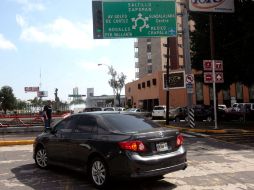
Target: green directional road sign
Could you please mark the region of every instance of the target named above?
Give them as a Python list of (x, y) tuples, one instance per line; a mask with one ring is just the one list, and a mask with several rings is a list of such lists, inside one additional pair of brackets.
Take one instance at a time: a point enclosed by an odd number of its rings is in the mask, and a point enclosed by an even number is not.
[(94, 33), (94, 39), (107, 38), (127, 38), (150, 37), (165, 37), (176, 36), (177, 31), (176, 26), (176, 4), (175, 0), (152, 0), (140, 1), (128, 0), (124, 1), (116, 0), (106, 0), (102, 1), (93, 1), (93, 11)]

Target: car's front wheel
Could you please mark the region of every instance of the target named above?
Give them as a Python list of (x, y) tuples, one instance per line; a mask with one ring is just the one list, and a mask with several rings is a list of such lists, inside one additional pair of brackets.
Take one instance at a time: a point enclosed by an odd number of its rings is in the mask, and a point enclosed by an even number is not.
[(45, 148), (41, 147), (37, 149), (35, 155), (35, 159), (36, 165), (40, 167), (41, 168), (47, 168), (48, 166), (47, 158), (47, 154)]
[(101, 158), (97, 157), (91, 161), (91, 163), (89, 169), (89, 176), (93, 184), (98, 188), (104, 188), (107, 184), (109, 180), (109, 173), (106, 164)]

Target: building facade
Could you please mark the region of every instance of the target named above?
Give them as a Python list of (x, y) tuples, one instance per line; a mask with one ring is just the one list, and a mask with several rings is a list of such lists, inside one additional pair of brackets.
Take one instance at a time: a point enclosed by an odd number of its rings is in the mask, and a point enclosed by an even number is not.
[[(136, 71), (135, 75), (138, 80), (126, 84), (125, 87), (126, 104), (130, 107), (141, 107), (150, 111), (152, 110), (155, 105), (166, 105), (166, 92), (163, 88), (163, 75), (166, 71), (166, 56), (167, 48), (163, 45), (167, 43), (167, 38), (140, 38), (134, 43), (135, 55), (135, 67)], [(254, 102), (254, 85), (249, 88), (239, 83), (231, 84), (228, 90), (223, 90), (218, 93), (218, 104), (225, 104), (229, 106), (236, 102)], [(170, 57), (170, 72), (180, 71), (184, 71), (184, 54), (183, 47), (184, 47), (182, 34), (179, 32), (176, 37), (171, 37), (169, 41)], [(206, 84), (197, 79), (204, 74), (202, 72), (193, 70), (195, 81), (193, 87), (193, 104), (200, 104), (213, 105), (213, 90), (211, 84)], [(186, 88), (179, 89), (169, 89), (169, 103), (171, 107), (186, 106), (187, 104), (187, 95)], [(177, 23), (178, 31), (182, 31), (182, 19), (181, 14), (177, 14)], [(181, 13), (181, 9), (179, 4), (177, 4), (177, 13)], [(191, 28), (192, 30), (192, 25), (190, 22)]]
[[(108, 95), (94, 96), (94, 88), (87, 88), (86, 106), (87, 107), (110, 107), (119, 106), (118, 99), (113, 95)], [(125, 97), (126, 96), (122, 95), (120, 97), (120, 105), (124, 107), (125, 105)], [(115, 101), (115, 106), (114, 104)]]

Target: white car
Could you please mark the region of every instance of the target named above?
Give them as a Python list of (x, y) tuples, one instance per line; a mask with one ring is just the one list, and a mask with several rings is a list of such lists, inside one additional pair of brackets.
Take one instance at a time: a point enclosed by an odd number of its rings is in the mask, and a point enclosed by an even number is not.
[(226, 111), (227, 111), (227, 106), (223, 104), (219, 104), (218, 106), (218, 110), (219, 109)]
[(160, 105), (158, 106), (154, 106), (152, 113), (152, 119), (157, 118), (161, 118), (165, 119), (166, 117), (166, 106), (164, 105)]

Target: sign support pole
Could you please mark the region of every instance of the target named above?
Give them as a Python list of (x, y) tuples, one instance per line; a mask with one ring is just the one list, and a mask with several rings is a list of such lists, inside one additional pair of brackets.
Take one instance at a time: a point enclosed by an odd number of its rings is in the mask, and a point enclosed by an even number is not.
[(166, 79), (167, 77), (166, 84), (167, 82), (166, 86), (167, 84), (166, 97), (166, 125), (169, 125), (169, 106), (170, 108), (169, 103), (169, 75), (170, 59), (170, 49), (169, 42), (170, 44), (170, 39), (171, 38), (167, 37), (167, 61), (166, 68), (167, 66), (166, 71)]
[(215, 60), (212, 60), (212, 65), (213, 81), (213, 91), (214, 107), (214, 115), (215, 129), (216, 129), (218, 128), (217, 123), (217, 110), (216, 112), (217, 108), (216, 101), (217, 103), (216, 91), (216, 82), (215, 67)]
[(218, 129), (217, 120), (217, 98), (216, 85), (215, 81), (216, 83), (215, 72), (215, 48), (214, 39), (213, 22), (213, 17), (212, 13), (209, 14), (210, 30), (210, 40), (211, 56), (212, 64), (213, 72), (212, 70), (213, 74), (213, 93), (214, 109), (214, 115), (215, 129)]
[[(189, 31), (188, 15), (188, 11), (187, 6), (188, 2), (189, 1), (185, 0), (185, 2), (183, 5), (183, 27), (184, 47), (185, 69), (186, 75), (191, 74), (192, 74), (191, 62), (190, 53), (190, 48)], [(189, 125), (192, 129), (193, 128), (195, 127), (194, 116), (192, 112), (193, 102), (193, 93), (187, 93), (187, 91), (186, 90), (187, 96), (188, 114), (189, 121), (188, 119)]]

